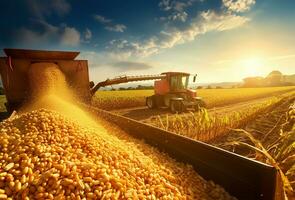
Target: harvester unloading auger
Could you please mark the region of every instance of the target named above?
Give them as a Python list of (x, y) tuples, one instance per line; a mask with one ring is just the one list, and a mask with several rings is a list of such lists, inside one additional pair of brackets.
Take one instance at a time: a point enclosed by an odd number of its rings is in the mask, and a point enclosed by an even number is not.
[[(88, 67), (86, 60), (73, 60), (80, 52), (44, 51), (5, 49), (6, 57), (0, 58), (0, 71), (6, 97), (7, 101), (6, 105), (9, 112), (19, 109), (22, 105), (26, 103), (31, 96), (32, 89), (29, 87), (28, 72), (31, 65), (35, 63), (55, 63), (64, 74), (68, 83), (76, 94), (80, 99), (86, 110), (108, 121), (134, 137), (145, 140), (145, 142), (158, 148), (158, 149), (167, 153), (178, 161), (191, 164), (198, 173), (206, 179), (211, 180), (225, 188), (231, 195), (243, 200), (257, 199), (268, 200), (284, 200), (282, 189), (281, 180), (276, 169), (269, 165), (254, 161), (249, 159), (226, 151), (201, 142), (196, 141), (134, 120), (105, 111), (91, 106), (91, 99), (93, 92), (100, 87), (110, 83), (110, 80), (100, 83), (94, 87), (89, 84)], [(157, 79), (165, 80), (166, 73), (156, 77)], [(147, 79), (155, 77), (143, 77)], [(124, 80), (120, 77), (119, 82)], [(111, 82), (116, 82), (113, 78)]]

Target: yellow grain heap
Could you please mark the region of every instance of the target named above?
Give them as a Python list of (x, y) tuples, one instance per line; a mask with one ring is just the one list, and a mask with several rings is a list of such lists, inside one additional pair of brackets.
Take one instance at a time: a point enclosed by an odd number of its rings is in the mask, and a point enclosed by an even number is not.
[(175, 162), (172, 159), (140, 141), (131, 138), (118, 130), (111, 128), (114, 134), (109, 134), (110, 130), (98, 126), (95, 130), (83, 127), (69, 119), (53, 111), (42, 109), (18, 116), (11, 120), (6, 120), (0, 124), (0, 143), (1, 147), (0, 160), (0, 189), (1, 196), (15, 197), (22, 197), (37, 198), (62, 199), (66, 197), (70, 199), (96, 198), (127, 199), (154, 199), (158, 198), (167, 199), (231, 199), (231, 197), (218, 186), (204, 180), (194, 172), (191, 166)]
[[(234, 199), (219, 186), (206, 181), (195, 172), (191, 166), (179, 163), (152, 147), (127, 135), (119, 129), (111, 126), (106, 122), (99, 120), (96, 124), (89, 117), (90, 122), (86, 123), (87, 115), (74, 105), (62, 100), (50, 93), (37, 100), (31, 110), (15, 116), (0, 123), (0, 199), (126, 199), (217, 199)], [(79, 116), (74, 118), (70, 115), (82, 115), (83, 121), (79, 120)], [(44, 107), (50, 109), (39, 109), (44, 102)], [(56, 106), (51, 100), (58, 100)], [(71, 107), (73, 112), (69, 113)]]

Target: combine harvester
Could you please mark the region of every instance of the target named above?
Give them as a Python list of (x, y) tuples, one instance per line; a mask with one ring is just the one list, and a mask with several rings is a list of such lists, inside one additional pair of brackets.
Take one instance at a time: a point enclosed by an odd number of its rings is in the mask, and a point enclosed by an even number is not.
[[(96, 86), (89, 84), (88, 67), (87, 60), (74, 60), (80, 52), (43, 51), (29, 50), (4, 49), (7, 57), (0, 58), (0, 72), (7, 100), (6, 106), (8, 111), (18, 110), (24, 104), (29, 101), (30, 97), (31, 88), (29, 88), (28, 71), (33, 63), (45, 63), (52, 62), (59, 66), (60, 70), (64, 73), (68, 83), (73, 90), (80, 99), (85, 108), (94, 114), (108, 121), (121, 129), (136, 138), (142, 139), (147, 143), (158, 148), (160, 150), (167, 153), (178, 161), (190, 164), (193, 166), (197, 173), (207, 180), (211, 180), (225, 188), (230, 194), (242, 200), (284, 200), (281, 180), (276, 169), (269, 165), (246, 158), (198, 141), (193, 140), (146, 124), (96, 108), (91, 106), (91, 99), (95, 91), (100, 87), (108, 85), (110, 83), (114, 84), (115, 79), (105, 81), (97, 84)], [(166, 73), (159, 76), (139, 77), (140, 80), (162, 79), (173, 74)], [(121, 84), (123, 80), (128, 81), (128, 77), (117, 79)], [(177, 76), (187, 77), (189, 74), (179, 74), (178, 72)], [(133, 77), (133, 82), (137, 79)]]
[[(163, 107), (169, 107), (172, 113), (179, 113), (183, 111), (187, 110), (187, 108), (192, 108), (197, 111), (201, 107), (205, 107), (205, 103), (200, 96), (198, 98), (195, 90), (188, 89), (188, 85), (189, 79), (190, 74), (182, 72), (166, 72), (159, 75), (128, 76), (123, 76), (111, 79), (106, 80), (98, 83), (90, 90), (93, 95), (99, 88), (116, 84), (131, 82), (135, 81), (158, 80), (154, 82), (154, 90), (155, 94), (146, 98), (146, 105), (151, 109)], [(196, 74), (193, 79), (194, 83), (196, 78)]]

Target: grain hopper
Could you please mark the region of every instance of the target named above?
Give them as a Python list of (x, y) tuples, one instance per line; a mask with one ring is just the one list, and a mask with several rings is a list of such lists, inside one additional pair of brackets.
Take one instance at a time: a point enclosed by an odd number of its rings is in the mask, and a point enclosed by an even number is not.
[(276, 169), (273, 167), (223, 150), (161, 129), (124, 117), (99, 109), (95, 108), (90, 105), (91, 95), (89, 82), (87, 61), (79, 60), (74, 60), (79, 52), (41, 51), (25, 50), (5, 49), (6, 57), (0, 58), (0, 72), (7, 100), (7, 106), (8, 110), (17, 109), (29, 99), (31, 90), (28, 86), (28, 79), (27, 72), (31, 64), (38, 62), (52, 62), (57, 64), (65, 75), (68, 83), (79, 96), (85, 109), (117, 126), (134, 137), (139, 138), (167, 153), (178, 161), (191, 164), (198, 173), (206, 179), (211, 180), (222, 186), (232, 195), (243, 200), (257, 199), (268, 200), (279, 200), (283, 199), (281, 188), (281, 182)]
[(16, 49), (4, 49), (5, 54), (6, 52), (7, 57), (0, 58), (0, 72), (5, 93), (7, 101), (6, 106), (7, 110), (11, 111), (18, 108), (27, 101), (29, 100), (30, 96), (30, 91), (28, 77), (28, 71), (32, 63), (47, 63), (49, 62), (57, 64), (62, 72), (65, 74), (67, 81), (69, 85), (75, 92), (78, 97), (85, 103), (89, 103), (91, 99), (88, 72), (88, 65), (87, 60), (73, 60), (78, 56), (79, 52), (51, 51), (24, 50)]

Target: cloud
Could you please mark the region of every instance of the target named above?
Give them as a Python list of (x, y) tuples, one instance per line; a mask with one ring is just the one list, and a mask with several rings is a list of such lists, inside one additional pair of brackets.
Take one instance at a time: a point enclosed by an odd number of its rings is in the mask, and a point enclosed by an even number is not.
[(191, 6), (196, 0), (181, 1), (177, 0), (179, 1), (167, 0), (161, 0), (159, 4), (160, 9), (165, 11), (174, 10), (180, 12), (184, 11), (185, 8)]
[(170, 14), (166, 17), (160, 17), (159, 19), (162, 21), (173, 22), (178, 21), (182, 22), (186, 22), (188, 15), (186, 11), (185, 13), (185, 9), (193, 4), (196, 0), (181, 1), (169, 0), (161, 0), (159, 4), (160, 9), (165, 11), (168, 12), (169, 10)]
[(226, 8), (230, 11), (237, 12), (244, 12), (250, 10), (251, 6), (255, 4), (256, 3), (255, 0), (223, 0), (223, 3)]
[(120, 72), (135, 71), (145, 70), (154, 68), (154, 64), (152, 64), (148, 62), (143, 62), (135, 60), (127, 60), (124, 58), (119, 58), (108, 52), (103, 51), (103, 52), (86, 51), (82, 51), (78, 57), (78, 59), (87, 60), (88, 60), (88, 64), (90, 68), (103, 68), (104, 70), (108, 70), (116, 72)]
[(183, 0), (182, 1), (178, 0), (161, 0), (159, 3), (160, 10), (161, 9), (165, 11), (169, 11), (172, 10), (180, 12), (184, 11), (184, 9), (192, 5), (196, 0), (187, 0), (183, 1)]
[(251, 20), (248, 18), (225, 12), (218, 13), (212, 10), (208, 10), (200, 13), (196, 18), (192, 19), (191, 23), (185, 28), (181, 29), (174, 27), (164, 31), (161, 31), (158, 35), (143, 41), (138, 41), (132, 42), (125, 40), (112, 40), (106, 48), (119, 57), (146, 57), (155, 54), (159, 53), (161, 50), (171, 48), (176, 45), (185, 43), (191, 41), (195, 40), (199, 35), (204, 34), (211, 31), (223, 31), (233, 29), (241, 26)]
[(80, 33), (74, 28), (69, 27), (65, 27), (64, 31), (61, 36), (61, 40), (60, 38), (62, 44), (68, 46), (76, 46), (80, 44)]
[(104, 24), (109, 23), (112, 21), (112, 20), (100, 15), (93, 15), (93, 18), (100, 23)]
[(20, 29), (17, 33), (16, 38), (17, 42), (23, 45), (29, 45), (27, 44), (33, 45), (48, 44), (52, 44), (56, 43), (68, 46), (76, 46), (80, 44), (80, 32), (73, 27), (66, 26), (68, 25), (55, 26), (46, 22), (47, 21), (39, 20), (33, 20), (33, 21), (38, 28), (38, 31), (33, 31), (32, 29), (24, 28), (24, 27)]
[(249, 18), (233, 14), (227, 13), (219, 14), (213, 11), (207, 11), (201, 13), (201, 19), (202, 17), (204, 23), (203, 24), (202, 28), (205, 32), (213, 30), (222, 31), (223, 31), (235, 28), (240, 26), (244, 24), (250, 20)]
[(67, 14), (69, 13), (71, 9), (71, 5), (65, 0), (27, 0), (27, 5), (32, 15), (37, 18), (40, 19), (44, 20), (45, 17), (53, 14), (57, 14), (58, 16), (62, 16)]
[(140, 70), (145, 70), (153, 68), (153, 66), (147, 63), (140, 62), (128, 61), (119, 61), (121, 62), (117, 62), (110, 65), (121, 71), (125, 71)]
[(164, 16), (157, 18), (155, 18), (161, 21), (167, 22), (166, 24), (167, 26), (170, 22), (174, 22), (178, 21), (182, 22), (186, 22), (188, 15), (185, 11), (181, 12), (175, 12), (171, 14), (166, 17), (162, 17)]
[(121, 24), (117, 24), (113, 25), (110, 25), (105, 27), (106, 30), (117, 32), (124, 32), (124, 31), (127, 27), (125, 25)]
[(105, 27), (104, 28), (109, 31), (118, 32), (123, 32), (128, 28), (123, 24), (116, 24), (111, 22), (114, 20), (112, 20), (100, 15), (93, 15), (94, 19), (98, 22), (105, 25)]
[(85, 32), (84, 33), (84, 37), (86, 40), (90, 40), (92, 37), (92, 33), (90, 29), (86, 28)]
[(139, 57), (146, 57), (153, 54), (158, 53), (159, 49), (156, 43), (155, 44), (156, 38), (149, 38), (151, 39), (141, 42), (130, 42), (126, 40), (120, 40), (122, 39), (114, 40), (110, 41), (109, 46), (108, 44), (107, 48), (111, 53), (113, 56), (119, 59), (126, 59), (132, 56)]

